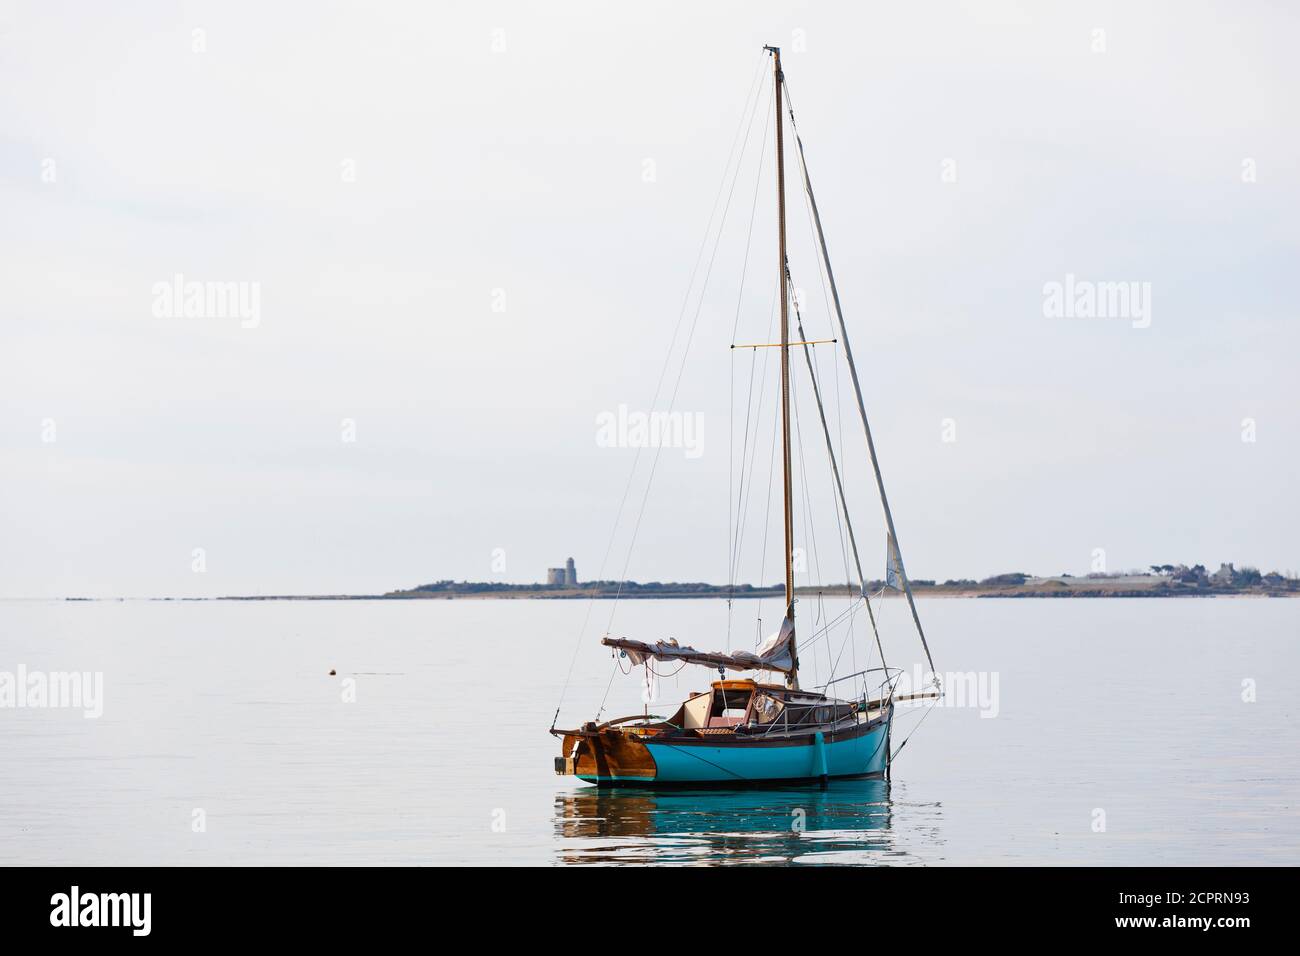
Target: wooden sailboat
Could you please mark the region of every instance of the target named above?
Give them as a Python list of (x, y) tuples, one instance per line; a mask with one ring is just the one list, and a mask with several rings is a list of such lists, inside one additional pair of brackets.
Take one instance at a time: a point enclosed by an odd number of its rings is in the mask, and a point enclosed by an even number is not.
[[(787, 257), (783, 95), (785, 88), (779, 47), (763, 48), (771, 56), (775, 125), (780, 343), (780, 422), (782, 445), (785, 609), (781, 628), (753, 652), (704, 652), (669, 641), (651, 643), (605, 635), (601, 643), (636, 665), (664, 662), (700, 665), (720, 672), (707, 690), (690, 695), (670, 717), (659, 718), (641, 714), (600, 722), (590, 721), (575, 729), (550, 729), (563, 742), (554, 770), (600, 786), (666, 787), (688, 785), (736, 787), (839, 778), (888, 777), (895, 705), (905, 700), (939, 697), (937, 678), (930, 690), (902, 696), (895, 693), (902, 670), (886, 667), (851, 522), (847, 530), (861, 592), (881, 656), (881, 664), (812, 689), (801, 688), (795, 612), (790, 371), (790, 348), (801, 348), (812, 373), (810, 346), (796, 307), (797, 341), (790, 338), (791, 276)], [(888, 532), (888, 579), (905, 594), (932, 676), (934, 667), (905, 572), (873, 442), (801, 142), (790, 110), (790, 123), (798, 144), (800, 166), (821, 256), (831, 290), (841, 343), (849, 369)], [(837, 490), (837, 503), (848, 522), (847, 503), (816, 376), (810, 376)], [(727, 678), (727, 671), (756, 672), (760, 676)], [(831, 687), (851, 689), (853, 696), (833, 697)]]

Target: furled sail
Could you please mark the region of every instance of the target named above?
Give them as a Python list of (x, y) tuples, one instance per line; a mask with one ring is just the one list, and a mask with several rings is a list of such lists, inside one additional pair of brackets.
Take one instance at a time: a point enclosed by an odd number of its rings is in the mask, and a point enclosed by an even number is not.
[(635, 666), (651, 659), (663, 662), (680, 662), (734, 670), (765, 670), (789, 673), (794, 667), (791, 645), (794, 635), (794, 622), (786, 616), (779, 631), (766, 639), (756, 652), (738, 651), (729, 653), (700, 651), (688, 646), (680, 646), (675, 640), (659, 641), (652, 644), (624, 638), (602, 637), (602, 645), (623, 650)]
[(894, 536), (891, 532), (887, 537), (886, 586), (899, 591), (904, 589), (905, 574), (900, 553)]

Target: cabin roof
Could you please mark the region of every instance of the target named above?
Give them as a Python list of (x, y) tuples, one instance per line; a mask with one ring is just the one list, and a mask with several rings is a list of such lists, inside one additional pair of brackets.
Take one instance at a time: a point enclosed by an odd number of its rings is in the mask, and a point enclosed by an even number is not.
[(727, 690), (729, 691), (752, 690), (759, 686), (753, 679), (742, 679), (725, 679), (713, 681), (710, 686), (715, 690)]

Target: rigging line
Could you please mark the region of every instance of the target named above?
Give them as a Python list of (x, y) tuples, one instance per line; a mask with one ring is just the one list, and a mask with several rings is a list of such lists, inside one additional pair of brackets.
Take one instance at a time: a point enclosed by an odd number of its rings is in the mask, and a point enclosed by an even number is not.
[[(834, 680), (835, 674), (838, 669), (839, 663), (842, 658), (846, 645), (853, 635), (852, 624), (854, 615), (850, 615), (850, 619), (849, 628), (847, 629), (844, 641), (842, 641), (840, 649), (836, 656), (835, 661), (831, 669), (829, 680)], [(829, 640), (827, 644), (829, 654)]]
[[(796, 138), (799, 134), (795, 122), (792, 96), (789, 90), (788, 79), (783, 75), (781, 80), (785, 103)], [(814, 248), (818, 245), (815, 227), (813, 223), (813, 209), (810, 203), (810, 190), (804, 189), (804, 206), (809, 225)], [(821, 262), (819, 257), (818, 270), (828, 317), (828, 324), (832, 314), (831, 304), (827, 295), (827, 290), (825, 270), (827, 265)], [(805, 165), (801, 158), (801, 167)]]
[(729, 563), (729, 584), (734, 587), (738, 566), (738, 553), (743, 536), (742, 517), (742, 504), (748, 492), (746, 480), (746, 463), (749, 459), (749, 431), (754, 405), (754, 387), (757, 350), (751, 350), (751, 365), (746, 400), (746, 416), (739, 477), (739, 487), (736, 492), (737, 510), (735, 525), (735, 536), (732, 543), (732, 552)]
[[(742, 305), (747, 266), (752, 240), (759, 188), (765, 163), (766, 151), (760, 150), (746, 241), (745, 251), (737, 294), (736, 316), (733, 325), (732, 342), (734, 343)], [(728, 509), (732, 500), (734, 475), (735, 365), (733, 352), (730, 367), (730, 393), (728, 487)], [(732, 607), (730, 602), (734, 585), (733, 542), (733, 527), (730, 521), (728, 527), (728, 602), (727, 625), (727, 650), (731, 647)], [(765, 141), (770, 120), (770, 112), (764, 109), (765, 120), (761, 141)], [(752, 395), (752, 363), (750, 391)], [(752, 113), (749, 121), (752, 127), (753, 119)], [(742, 468), (744, 458), (742, 451)]]
[[(750, 389), (747, 398), (746, 431), (746, 443), (748, 443), (751, 416), (753, 421), (755, 445), (752, 450), (748, 465), (748, 483), (752, 488), (753, 480), (753, 471), (757, 454), (757, 442), (761, 421), (761, 412), (770, 354), (764, 349), (762, 374), (758, 377), (759, 389), (756, 397), (753, 389), (758, 349), (751, 349)], [(771, 334), (776, 321), (776, 311), (779, 283), (779, 279), (773, 281), (773, 289), (770, 297), (768, 334)], [(746, 499), (737, 501), (737, 513), (738, 533), (743, 536), (743, 515), (747, 515), (749, 489), (741, 489)], [(738, 541), (736, 545), (737, 552), (733, 572), (738, 573), (742, 541)], [(744, 472), (746, 468), (746, 462), (742, 456), (741, 468), (742, 472), (742, 486), (745, 481)]]
[[(837, 506), (834, 510), (842, 564), (842, 568), (846, 582), (850, 581), (850, 571), (843, 519), (840, 514), (840, 510)], [(812, 376), (814, 382), (820, 391), (820, 368), (814, 353)], [(833, 501), (835, 489), (833, 473), (828, 475), (831, 486)]]
[(823, 627), (817, 631), (807, 640), (801, 642), (801, 646), (806, 648), (811, 646), (817, 641), (827, 636), (838, 624), (841, 621), (855, 611), (858, 603), (856, 599), (853, 604), (839, 613), (836, 617), (832, 619)]
[(878, 602), (879, 614), (877, 622), (879, 626), (883, 627), (883, 619), (887, 609), (888, 603), (883, 600), (884, 594), (886, 589), (882, 587), (878, 597)]
[[(836, 357), (832, 363), (835, 379), (835, 403), (836, 437), (839, 447), (839, 461), (848, 464), (844, 450), (840, 371), (838, 356), (838, 342), (834, 341), (833, 346), (836, 351)], [(819, 282), (823, 295), (823, 302), (829, 321), (831, 310), (825, 268), (821, 257), (816, 257)], [(842, 560), (847, 581), (849, 572), (847, 548), (840, 509), (836, 508), (835, 513), (839, 534)], [(806, 217), (813, 246), (817, 246), (815, 229), (807, 192), (803, 195)], [(820, 385), (820, 366), (814, 353), (813, 364), (815, 368), (813, 375), (814, 381)], [(852, 668), (857, 671), (856, 652), (856, 641), (850, 641)], [(874, 618), (871, 623), (878, 648), (882, 650)], [(834, 453), (828, 432), (828, 454), (834, 464)], [(842, 502), (846, 522), (848, 511), (847, 500)], [(806, 341), (806, 335), (801, 332), (801, 338)], [(882, 653), (882, 667), (886, 664)], [(871, 661), (869, 648), (867, 662)]]
[[(742, 143), (736, 166), (723, 208), (691, 321), (668, 405), (668, 412), (671, 416), (675, 407), (690, 350), (699, 321), (705, 296), (736, 187), (739, 181), (739, 173), (749, 141), (748, 133)], [(659, 462), (661, 458), (664, 443), (660, 442), (655, 448), (645, 488), (633, 527), (626, 556), (613, 600), (606, 628), (608, 633), (618, 608), (628, 569), (644, 515)]]
[[(832, 364), (835, 377), (835, 392), (836, 408), (835, 413), (837, 425), (836, 434), (840, 451), (839, 460), (847, 463), (844, 450), (843, 427), (843, 420), (841, 400), (842, 391), (840, 377), (840, 363), (838, 359), (838, 342), (833, 346), (834, 352), (834, 357)], [(847, 555), (844, 560), (846, 564), (846, 579), (847, 577)], [(882, 658), (881, 665), (885, 666), (886, 662)], [(847, 500), (843, 504), (847, 512)], [(868, 651), (868, 663), (870, 660), (870, 656)], [(840, 512), (837, 511), (837, 519)], [(873, 620), (873, 632), (875, 627)]]
[[(826, 421), (823, 402), (810, 347), (804, 344), (803, 353), (808, 367), (814, 390), (818, 411), (838, 495), (839, 504), (843, 511), (856, 566), (863, 598), (872, 622), (872, 627), (883, 666), (885, 666), (883, 647), (868, 598), (865, 577), (863, 573), (860, 558), (843, 488), (843, 484), (835, 458), (830, 432)], [(801, 314), (796, 305), (795, 317), (801, 339), (804, 335)], [(786, 274), (788, 280), (789, 272), (787, 263)]]
[[(740, 468), (729, 470), (728, 527), (729, 540), (728, 575), (729, 601), (736, 582), (736, 537), (739, 532), (739, 513), (733, 523), (730, 515), (731, 501), (736, 500), (738, 509), (745, 492), (745, 465), (748, 459), (749, 427), (752, 410), (755, 361), (755, 356), (751, 352), (751, 363), (747, 388), (745, 409), (746, 413), (741, 449)], [(734, 394), (730, 441), (734, 444)], [(734, 376), (735, 352), (731, 352), (733, 375)]]
[[(771, 353), (764, 349), (762, 373), (758, 380), (760, 384), (754, 409), (754, 446), (750, 454), (747, 479), (742, 474), (742, 500), (737, 501), (737, 535), (735, 560), (733, 573), (738, 574), (741, 563), (744, 539), (748, 525), (749, 502), (754, 482), (754, 471), (758, 456), (758, 447), (759, 435), (762, 423), (761, 410), (765, 388), (763, 384), (768, 381), (767, 372)], [(775, 323), (780, 280), (774, 280), (769, 312), (769, 335)], [(753, 376), (757, 349), (751, 351), (751, 355), (755, 357), (751, 364), (751, 393), (754, 380)], [(748, 445), (749, 416), (747, 411), (746, 436), (746, 444)], [(742, 458), (742, 473), (745, 466)]]
[[(815, 538), (811, 520), (807, 478), (804, 463), (802, 440), (798, 409), (798, 391), (792, 380), (790, 392), (791, 416), (794, 422), (794, 444), (797, 449), (801, 474), (800, 485), (802, 518), (804, 522), (803, 535), (809, 542), (814, 555), (814, 573), (820, 583), (819, 563), (816, 558)], [(811, 658), (814, 670), (814, 682), (820, 675), (820, 665), (814, 654)]]
[[(826, 641), (827, 653), (827, 661), (829, 672), (828, 680), (833, 679), (834, 669), (834, 665), (829, 652), (830, 642)], [(819, 590), (818, 595), (818, 601), (819, 607), (818, 609), (819, 617), (824, 617), (824, 611), (823, 592)], [(851, 635), (851, 631), (848, 633)]]
[[(828, 679), (834, 679), (846, 645), (851, 649), (853, 666), (856, 672), (856, 644), (853, 627), (856, 617), (855, 613), (850, 615), (849, 626), (839, 652), (831, 666)], [(840, 508), (836, 507), (834, 512), (840, 541), (841, 554), (846, 580), (849, 574), (848, 559), (844, 529), (847, 518), (841, 519)], [(819, 412), (824, 418), (824, 411), (820, 403), (820, 368), (814, 349), (809, 364), (810, 376), (813, 380), (815, 392), (819, 400)], [(825, 429), (828, 455), (831, 459), (832, 467), (831, 479), (833, 492), (839, 477), (835, 472), (835, 464), (831, 447), (829, 429)], [(873, 619), (873, 629), (879, 646), (879, 636)], [(884, 666), (883, 648), (881, 647), (882, 666)], [(827, 644), (828, 660), (830, 649), (828, 640)], [(843, 506), (847, 513), (847, 502)], [(851, 524), (849, 528), (851, 534)]]
[(875, 759), (876, 755), (880, 753), (881, 748), (888, 743), (889, 732), (888, 730), (883, 734), (882, 734), (879, 742), (869, 758), (866, 765), (870, 766)]
[[(840, 451), (839, 460), (847, 463), (844, 451), (840, 372), (839, 362), (831, 363), (835, 373), (836, 388), (835, 392), (836, 404), (837, 437)], [(834, 325), (831, 321), (833, 311), (828, 288), (826, 271), (828, 264), (820, 255), (816, 259), (819, 282), (823, 295), (823, 302), (827, 313), (828, 325), (833, 336)], [(811, 241), (814, 248), (818, 247), (816, 228), (813, 217), (813, 210), (809, 201), (810, 193), (805, 189), (803, 196), (805, 212)], [(793, 106), (787, 82), (783, 76), (783, 84), (793, 126)], [(834, 348), (838, 353), (838, 342), (834, 342)]]
[[(893, 541), (894, 555), (900, 568), (903, 587), (916, 629), (932, 673), (936, 673), (932, 658), (914, 599), (889, 505), (866, 411), (860, 383), (852, 356), (847, 330), (825, 240), (801, 138), (798, 132), (791, 103), (789, 112), (792, 130), (795, 136), (804, 186), (816, 225), (821, 254), (824, 261), (835, 308), (835, 313), (852, 379), (865, 438), (888, 530)], [(782, 80), (782, 90), (786, 89)]]
[[(855, 629), (857, 616), (855, 611), (850, 617), (849, 627), (850, 633), (854, 635), (854, 640), (850, 642), (851, 663), (854, 673), (858, 670), (856, 658), (856, 636)], [(870, 650), (868, 647), (866, 666), (870, 666), (871, 660)], [(882, 660), (882, 667), (885, 665)]]
[[(829, 333), (833, 343), (839, 345), (834, 336), (834, 328), (831, 322), (832, 310), (827, 284), (825, 266), (820, 256), (815, 257), (817, 265), (817, 274), (823, 297), (823, 304), (827, 314)], [(813, 247), (817, 247), (815, 228), (807, 190), (803, 195), (806, 220)], [(783, 87), (789, 97), (788, 87), (783, 77)], [(790, 104), (792, 125), (793, 121), (792, 103)], [(801, 335), (802, 339), (807, 340), (807, 336)], [(787, 262), (787, 272), (789, 267)]]
[[(848, 555), (843, 524), (838, 506), (834, 511), (836, 519), (842, 561), (846, 582), (849, 575)], [(820, 365), (815, 349), (811, 353), (811, 360), (808, 364), (811, 379), (813, 384), (815, 397), (820, 399), (821, 385)], [(827, 435), (828, 441), (828, 456), (834, 465), (833, 452), (829, 443), (829, 435)], [(833, 493), (835, 490), (834, 471), (829, 475)], [(796, 316), (800, 330), (802, 328), (802, 318), (796, 310)], [(824, 410), (819, 413), (824, 416)], [(841, 452), (841, 460), (844, 458)]]
[[(762, 408), (768, 380), (768, 371), (771, 355), (764, 350), (762, 368), (757, 380), (759, 384), (757, 395), (752, 396), (753, 406), (753, 424), (754, 446), (751, 450), (748, 471), (748, 488), (742, 510), (738, 512), (738, 522), (747, 522), (749, 506), (749, 496), (752, 492), (754, 474), (758, 453), (758, 441), (762, 424)], [(776, 320), (779, 280), (774, 280), (769, 309), (769, 334), (775, 325)], [(752, 349), (751, 354), (751, 387), (756, 366), (758, 349)], [(739, 570), (740, 553), (743, 543), (743, 538), (737, 542), (737, 574)], [(740, 532), (743, 537), (744, 530), (742, 526)], [(747, 429), (750, 419), (747, 414)]]
[(802, 500), (805, 524), (805, 536), (808, 540), (813, 556), (813, 566), (817, 584), (825, 582), (821, 572), (819, 554), (816, 542), (815, 529), (812, 515), (811, 502), (801, 428), (798, 412), (797, 390), (792, 388), (791, 393), (792, 397), (791, 404), (795, 424), (796, 440), (799, 456)]
[(647, 659), (646, 664), (647, 670), (657, 678), (662, 679), (674, 678), (678, 675), (688, 666), (688, 662), (683, 661), (679, 665), (678, 669), (670, 674), (661, 674), (651, 666), (651, 659)]
[[(753, 195), (751, 203), (751, 210), (739, 286), (737, 293), (737, 301), (731, 341), (735, 342), (742, 307), (744, 284), (747, 274), (747, 266), (752, 244), (753, 229), (757, 210), (759, 190), (761, 185), (767, 150), (760, 150)], [(766, 142), (771, 116), (769, 111), (765, 110), (765, 122), (760, 142)]]
[[(803, 518), (805, 523), (804, 534), (812, 552), (814, 573), (818, 586), (824, 581), (821, 571), (819, 553), (816, 542), (815, 524), (812, 515), (811, 499), (809, 491), (810, 485), (807, 478), (806, 458), (804, 448), (798, 406), (798, 389), (791, 387), (791, 405), (795, 428), (800, 474), (800, 487)], [(830, 664), (829, 641), (827, 647), (827, 663)], [(819, 671), (820, 665), (813, 656), (814, 665)], [(814, 674), (814, 680), (821, 674)]]
[(906, 745), (919, 729), (931, 712), (938, 705), (938, 698), (936, 698), (927, 708), (907, 736), (889, 758), (889, 762), (891, 766)]
[[(836, 619), (829, 624), (812, 638), (803, 643), (801, 647), (813, 648), (820, 642), (824, 640), (829, 647), (833, 632), (847, 619), (851, 618), (856, 609), (856, 603), (853, 608), (847, 609), (839, 614)], [(826, 683), (817, 685), (824, 687), (834, 682), (833, 674)], [(841, 652), (844, 647), (841, 641)]]
[[(840, 460), (845, 462), (843, 435), (843, 420), (841, 402), (840, 365), (838, 358), (838, 343), (833, 346), (837, 358), (832, 363), (835, 375), (835, 386), (837, 433), (840, 449)], [(853, 646), (852, 657), (854, 670), (857, 671), (856, 654), (856, 642)], [(866, 662), (869, 667), (871, 659), (870, 649), (868, 648)], [(876, 632), (876, 625), (873, 618), (871, 622), (874, 634)], [(886, 662), (882, 655), (881, 666), (886, 666)], [(844, 503), (847, 511), (847, 502)], [(847, 566), (847, 555), (845, 561)]]
[[(856, 655), (856, 635), (855, 631), (856, 619), (856, 613), (850, 616), (850, 633), (854, 635), (854, 640), (850, 643), (851, 655), (851, 665), (855, 673), (858, 669)], [(871, 662), (871, 658), (870, 647), (867, 648), (866, 664), (869, 666)], [(885, 663), (882, 659), (882, 667)]]
[[(840, 400), (841, 393), (839, 363), (837, 358), (831, 363), (835, 373), (836, 435), (839, 445), (839, 460), (848, 463), (844, 453), (843, 436), (843, 418)], [(844, 524), (846, 519), (841, 519), (841, 507), (834, 509), (842, 561), (846, 582), (849, 578), (848, 552)], [(818, 278), (828, 319), (832, 313), (824, 266), (820, 257), (816, 257)], [(850, 631), (846, 639), (851, 652), (851, 667), (857, 672), (856, 651), (856, 641), (853, 637), (853, 628), (856, 617), (855, 613), (850, 619)], [(807, 224), (814, 248), (817, 246), (811, 211), (806, 191), (803, 197)], [(812, 375), (816, 386), (820, 385), (820, 366), (814, 351)], [(878, 632), (873, 618), (872, 627), (878, 648), (882, 651), (882, 666), (885, 665)], [(828, 454), (834, 467), (834, 453), (827, 432)], [(838, 666), (838, 658), (831, 672), (832, 679)], [(807, 335), (801, 331), (800, 338), (807, 342)], [(848, 508), (845, 500), (842, 507), (847, 515)], [(868, 649), (867, 665), (871, 662), (870, 650)], [(831, 478), (833, 485), (837, 477), (832, 472)], [(838, 353), (838, 341), (832, 344)]]
[[(747, 94), (713, 203), (670, 342), (651, 405), (652, 410), (657, 403), (660, 391), (690, 299), (690, 292), (693, 287), (723, 191), (726, 185), (731, 164), (747, 113), (750, 126), (759, 101), (758, 93), (766, 59), (766, 54), (759, 56), (754, 76)], [(598, 581), (603, 578), (639, 464), (642, 449), (638, 446), (597, 575)], [(553, 730), (571, 683), (573, 671), (597, 598), (593, 595), (588, 601), (552, 723)]]
[[(745, 251), (737, 294), (736, 312), (733, 324), (732, 340), (734, 344), (741, 312), (748, 261), (750, 251), (759, 193), (766, 156), (766, 150), (760, 150), (746, 241)], [(734, 464), (734, 353), (732, 353), (731, 372), (732, 379), (731, 394), (731, 418), (729, 429), (728, 509), (732, 500)], [(728, 532), (728, 583), (729, 598), (734, 582), (734, 551), (733, 526), (729, 521)], [(765, 121), (761, 141), (766, 141), (771, 116), (765, 109)], [(750, 396), (747, 401), (746, 446), (748, 437), (748, 402), (752, 396), (753, 361), (751, 364)], [(730, 647), (730, 637), (731, 617), (728, 613), (728, 650)], [(744, 460), (742, 453), (742, 469)]]
[[(805, 357), (807, 362), (824, 434), (826, 439), (828, 456), (831, 466), (829, 477), (832, 488), (832, 498), (840, 485), (840, 480), (836, 468), (836, 462), (821, 400), (821, 384), (820, 367), (815, 350), (805, 349)], [(837, 501), (837, 505), (834, 510), (842, 562), (846, 582), (849, 578), (848, 555), (845, 537), (845, 524), (848, 520), (847, 515), (847, 501), (842, 502), (845, 515), (841, 516), (841, 502)], [(849, 630), (845, 640), (852, 649), (852, 659), (856, 671), (856, 643), (853, 639), (853, 622), (857, 619), (855, 614), (850, 616)], [(801, 311), (795, 301), (796, 318), (801, 339), (806, 342), (807, 338), (803, 328)], [(843, 652), (844, 643), (842, 643), (840, 655), (832, 666), (830, 676), (832, 680)], [(827, 644), (828, 662), (830, 651), (828, 640)], [(852, 527), (849, 523), (849, 533), (852, 534)], [(848, 600), (852, 602), (851, 593)], [(790, 284), (794, 284), (791, 276)], [(843, 456), (841, 447), (841, 460)]]
[(686, 754), (695, 758), (740, 780), (749, 780), (745, 776), (713, 762), (692, 752), (691, 746), (679, 746), (674, 748), (674, 752), (679, 753)]
[[(834, 336), (833, 325), (830, 320), (833, 314), (826, 280), (825, 267), (818, 256), (817, 258), (817, 271), (819, 282), (823, 295), (823, 301), (828, 320), (828, 326), (831, 330), (830, 335)], [(815, 228), (812, 217), (812, 213), (807, 200), (806, 192), (803, 197), (807, 223), (809, 227), (810, 235), (814, 248), (817, 246)]]
[[(771, 523), (771, 501), (775, 470), (776, 458), (775, 451), (780, 419), (779, 415), (773, 417), (772, 440), (769, 457), (769, 478), (767, 494), (764, 511), (766, 516), (764, 524), (764, 533), (759, 558), (759, 573), (758, 580), (762, 587), (765, 576), (765, 562)], [(762, 598), (759, 598), (760, 610)]]
[[(844, 408), (841, 404), (841, 395), (845, 393), (840, 381), (840, 342), (832, 346), (833, 352), (831, 367), (835, 373), (835, 437), (840, 446), (840, 460), (848, 467), (849, 460), (844, 453)], [(884, 649), (880, 642), (880, 633), (876, 624), (875, 615), (871, 613), (871, 602), (863, 588), (863, 598), (867, 605), (867, 616), (880, 653), (880, 666), (885, 667)], [(849, 577), (849, 557), (844, 534), (844, 526), (840, 522), (840, 509), (836, 509), (835, 515), (836, 523), (840, 528), (840, 549), (844, 563), (845, 579)], [(827, 320), (831, 314), (826, 285), (826, 269), (822, 263), (822, 259), (818, 258), (818, 275), (822, 289), (822, 299), (827, 312)], [(803, 204), (809, 223), (809, 231), (813, 230), (813, 216), (806, 195)], [(849, 523), (849, 497), (843, 496), (840, 503), (845, 513), (844, 522)], [(853, 654), (853, 670), (858, 670), (858, 646), (855, 640), (851, 646)], [(813, 377), (819, 385), (822, 380), (822, 371), (813, 354), (816, 370)], [(835, 456), (828, 431), (827, 436), (827, 452), (833, 463)], [(871, 648), (868, 644), (866, 666), (871, 666)], [(853, 524), (849, 524), (850, 537), (852, 533)]]
[[(614, 654), (614, 667), (612, 671), (604, 693), (602, 697), (600, 705), (595, 717), (595, 721), (599, 722), (601, 716), (605, 709), (607, 700), (616, 674), (622, 670), (621, 665), (618, 660), (617, 651)], [(630, 673), (630, 668), (629, 671), (624, 673)]]

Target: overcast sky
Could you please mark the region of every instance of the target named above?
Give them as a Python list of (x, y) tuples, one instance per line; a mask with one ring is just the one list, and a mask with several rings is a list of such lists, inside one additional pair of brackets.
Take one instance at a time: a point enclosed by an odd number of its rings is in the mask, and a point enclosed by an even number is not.
[[(0, 596), (366, 593), (442, 579), (535, 581), (572, 554), (584, 580), (597, 574), (636, 452), (597, 441), (601, 413), (647, 411), (765, 43), (781, 44), (909, 572), (916, 578), (977, 577), (1009, 570), (1088, 573), (1100, 548), (1110, 570), (1174, 561), (1300, 568), (1298, 253), (1297, 15), (1278, 4), (1000, 4), (154, 3), (5, 3), (0, 22)], [(749, 356), (727, 346), (765, 337), (775, 268), (771, 180), (743, 163), (675, 407), (701, 423), (698, 448), (663, 450), (627, 576), (638, 579), (727, 581), (732, 373), (747, 382)], [(1149, 283), (1146, 317), (1073, 318), (1045, 315), (1045, 284), (1078, 281)], [(258, 317), (158, 315), (155, 284), (186, 280), (257, 283)], [(879, 514), (844, 376), (837, 392), (852, 507), (860, 510), (868, 575), (884, 574)], [(831, 333), (791, 166), (791, 265), (809, 303), (809, 334)], [(805, 488), (816, 530), (835, 538), (824, 475)], [(806, 392), (799, 413), (811, 473), (819, 439)], [(622, 569), (627, 516), (605, 576)], [(780, 580), (778, 559), (739, 578)], [(754, 231), (744, 286), (740, 279), (752, 208)], [(757, 508), (746, 540), (762, 540)]]

